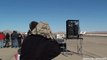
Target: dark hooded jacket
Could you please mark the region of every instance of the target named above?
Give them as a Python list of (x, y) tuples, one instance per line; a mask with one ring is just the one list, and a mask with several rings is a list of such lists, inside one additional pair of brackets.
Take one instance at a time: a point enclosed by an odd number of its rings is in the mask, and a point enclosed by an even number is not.
[(50, 40), (50, 39), (37, 34), (35, 35), (30, 35), (25, 38), (21, 47), (21, 53), (20, 60), (50, 60), (54, 58), (60, 54), (61, 50), (59, 44), (54, 40)]

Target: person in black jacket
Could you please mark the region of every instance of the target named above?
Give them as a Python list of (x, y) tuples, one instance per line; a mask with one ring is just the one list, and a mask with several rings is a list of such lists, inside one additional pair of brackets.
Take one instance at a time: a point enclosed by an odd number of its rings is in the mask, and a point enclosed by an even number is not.
[[(55, 41), (52, 37), (52, 34), (48, 24), (47, 23), (43, 23), (42, 21), (42, 23), (38, 23), (34, 21), (30, 23), (30, 31), (29, 29), (30, 32), (26, 38), (24, 40), (21, 47), (21, 55), (20, 53), (21, 57), (20, 55), (20, 60), (50, 60), (54, 58), (60, 54), (61, 52), (60, 46), (59, 45), (56, 40)], [(32, 26), (34, 27), (31, 27)]]
[(18, 32), (17, 31), (13, 31), (12, 35), (11, 33), (11, 38), (12, 48), (17, 48), (18, 46)]
[(5, 41), (6, 41), (4, 48), (5, 47), (9, 47), (10, 37), (9, 33), (6, 33)]
[(22, 38), (22, 34), (20, 32), (18, 35), (18, 41), (19, 49), (21, 46)]

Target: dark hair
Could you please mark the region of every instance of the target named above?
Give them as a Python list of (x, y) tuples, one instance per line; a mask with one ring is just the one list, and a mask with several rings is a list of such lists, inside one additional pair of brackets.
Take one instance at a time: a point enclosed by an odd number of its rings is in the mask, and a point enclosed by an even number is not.
[(38, 22), (34, 21), (33, 21), (29, 24), (29, 29), (30, 27), (31, 31), (37, 26)]

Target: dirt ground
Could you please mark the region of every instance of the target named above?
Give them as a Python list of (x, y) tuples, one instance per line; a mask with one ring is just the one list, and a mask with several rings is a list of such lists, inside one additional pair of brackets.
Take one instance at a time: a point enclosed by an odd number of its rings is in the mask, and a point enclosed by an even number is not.
[[(106, 53), (107, 49), (107, 37), (98, 37), (91, 36), (87, 36), (83, 37), (83, 39), (82, 50), (80, 49), (82, 51), (82, 55), (78, 54), (77, 51), (78, 46), (82, 47), (78, 44), (81, 43), (79, 41), (81, 40), (71, 39), (65, 41), (67, 44), (67, 52), (63, 52), (58, 56), (54, 59), (52, 60), (83, 60), (83, 58), (105, 58), (106, 57), (107, 59), (107, 51)], [(3, 60), (15, 60), (15, 56), (14, 56), (17, 52), (18, 48), (0, 48), (0, 58)]]

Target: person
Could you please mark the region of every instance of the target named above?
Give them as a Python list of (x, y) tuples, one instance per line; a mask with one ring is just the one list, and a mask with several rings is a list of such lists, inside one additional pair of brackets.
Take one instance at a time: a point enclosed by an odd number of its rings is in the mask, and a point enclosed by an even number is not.
[(3, 32), (0, 32), (0, 48), (3, 48), (4, 47), (4, 43), (5, 35)]
[(21, 47), (20, 60), (50, 60), (54, 58), (60, 54), (61, 52), (60, 46), (59, 45), (56, 40), (53, 39), (51, 31), (47, 23), (42, 23), (44, 22), (40, 23), (37, 23), (39, 22), (32, 21), (29, 26), (30, 26), (30, 29), (28, 35), (24, 40)]
[(20, 48), (21, 46), (22, 38), (22, 34), (20, 32), (18, 35), (18, 44)]
[(5, 41), (6, 41), (4, 48), (5, 47), (9, 47), (10, 37), (9, 33), (6, 33)]
[(18, 46), (18, 35), (17, 31), (13, 31), (13, 33), (11, 35), (12, 44), (12, 48), (17, 48)]

